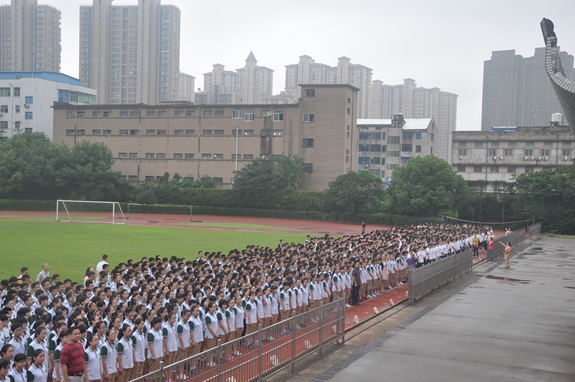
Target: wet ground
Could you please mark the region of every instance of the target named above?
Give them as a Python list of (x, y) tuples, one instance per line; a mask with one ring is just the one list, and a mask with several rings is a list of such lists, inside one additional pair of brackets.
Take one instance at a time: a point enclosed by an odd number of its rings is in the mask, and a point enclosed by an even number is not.
[(575, 239), (543, 238), (513, 256), (511, 260), (511, 269), (505, 271), (502, 262), (480, 265), (476, 270), (477, 280), (454, 292), (451, 297), (417, 319), (399, 325), (393, 330), (387, 332), (385, 341), (336, 374), (331, 381), (438, 381), (575, 381), (575, 285)]

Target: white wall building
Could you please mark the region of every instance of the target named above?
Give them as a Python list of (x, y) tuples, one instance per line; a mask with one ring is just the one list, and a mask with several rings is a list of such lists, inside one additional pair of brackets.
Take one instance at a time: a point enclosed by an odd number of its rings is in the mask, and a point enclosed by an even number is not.
[(30, 132), (44, 132), (51, 140), (53, 136), (53, 102), (62, 102), (81, 105), (94, 104), (97, 92), (96, 90), (80, 86), (80, 80), (61, 73), (47, 72), (0, 72), (0, 140), (5, 140), (19, 134)]

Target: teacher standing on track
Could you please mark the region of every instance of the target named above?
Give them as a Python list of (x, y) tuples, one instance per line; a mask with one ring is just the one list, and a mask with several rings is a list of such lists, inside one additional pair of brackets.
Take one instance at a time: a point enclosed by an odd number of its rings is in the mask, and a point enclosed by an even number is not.
[(510, 268), (509, 259), (511, 251), (511, 246), (510, 242), (506, 242), (508, 243), (505, 245), (504, 253), (505, 263), (506, 261), (505, 269), (509, 269)]

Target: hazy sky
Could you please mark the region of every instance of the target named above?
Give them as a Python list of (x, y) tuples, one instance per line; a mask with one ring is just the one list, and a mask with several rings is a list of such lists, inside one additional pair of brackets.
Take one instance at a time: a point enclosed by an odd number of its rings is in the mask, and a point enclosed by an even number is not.
[[(251, 49), (260, 64), (274, 70), (274, 94), (284, 89), (285, 65), (297, 63), (300, 55), (308, 54), (318, 62), (335, 66), (338, 57), (347, 56), (356, 64), (362, 64), (373, 69), (373, 79), (380, 79), (386, 84), (401, 84), (404, 78), (414, 78), (420, 87), (436, 87), (459, 95), (457, 130), (480, 130), (483, 62), (490, 59), (492, 50), (516, 49), (516, 55), (532, 56), (536, 47), (543, 47), (543, 40), (539, 24), (543, 17), (553, 20), (561, 49), (575, 55), (575, 0), (371, 0), (342, 1), (338, 0), (292, 0), (288, 1), (252, 0), (225, 0), (213, 1), (165, 0), (162, 4), (175, 4), (182, 12), (180, 70), (196, 77), (196, 88), (203, 88), (203, 73), (210, 72), (214, 63), (222, 63), (229, 71), (242, 67)], [(39, 0), (39, 3), (55, 6), (62, 11), (62, 72), (78, 78), (79, 5), (91, 5), (91, 0)], [(114, 5), (137, 4), (137, 0), (114, 0)], [(3, 5), (9, 0), (0, 0)]]

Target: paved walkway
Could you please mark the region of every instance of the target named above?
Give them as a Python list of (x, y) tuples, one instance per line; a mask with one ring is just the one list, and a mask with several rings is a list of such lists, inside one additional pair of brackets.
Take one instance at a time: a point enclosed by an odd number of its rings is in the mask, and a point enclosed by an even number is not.
[(510, 270), (504, 270), (500, 263), (480, 266), (486, 276), (480, 275), (412, 318), (405, 321), (372, 342), (352, 357), (357, 358), (354, 362), (343, 362), (346, 367), (333, 377), (320, 374), (313, 380), (350, 381), (449, 381), (575, 381), (575, 240), (544, 238), (535, 242), (513, 257)]

